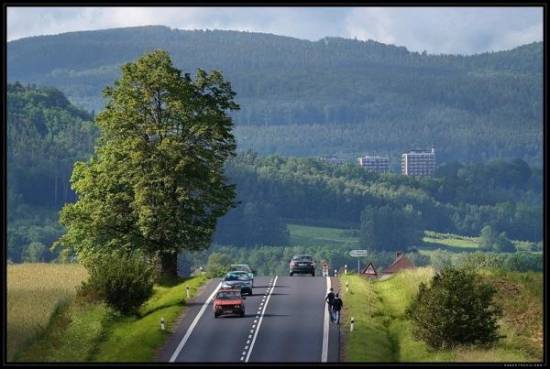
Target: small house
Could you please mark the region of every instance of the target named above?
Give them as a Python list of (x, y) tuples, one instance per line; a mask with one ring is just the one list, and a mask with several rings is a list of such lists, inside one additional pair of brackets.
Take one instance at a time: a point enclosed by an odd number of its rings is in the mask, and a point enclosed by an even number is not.
[(403, 252), (398, 251), (397, 253), (396, 251), (396, 256), (394, 262), (386, 268), (384, 269), (383, 273), (386, 274), (392, 274), (404, 269), (415, 269), (416, 267), (414, 263), (408, 258), (407, 258)]

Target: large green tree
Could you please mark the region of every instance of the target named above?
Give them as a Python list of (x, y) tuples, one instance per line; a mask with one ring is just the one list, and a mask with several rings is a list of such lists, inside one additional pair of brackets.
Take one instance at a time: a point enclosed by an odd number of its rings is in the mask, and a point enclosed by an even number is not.
[(229, 111), (238, 109), (230, 83), (224, 80), (222, 74), (216, 71), (207, 73), (199, 68), (194, 79), (174, 67), (168, 53), (161, 50), (155, 50), (122, 67), (122, 74), (112, 87), (105, 88), (106, 108), (95, 118), (101, 132), (94, 156), (87, 162), (76, 162), (70, 182), (79, 199), (76, 203), (66, 205), (61, 212), (61, 221), (66, 227), (66, 232), (60, 240), (61, 244), (75, 249), (80, 258), (86, 261), (93, 260), (94, 256), (113, 249), (130, 251), (139, 249), (160, 259), (163, 273), (170, 275), (176, 275), (176, 253), (182, 249), (195, 250), (206, 248), (210, 243), (217, 219), (234, 205), (235, 187), (227, 184), (223, 169), (225, 160), (234, 155), (236, 146)]
[(382, 251), (405, 250), (414, 246), (418, 245), (422, 237), (424, 226), (420, 218), (422, 215), (409, 204), (402, 208), (385, 205), (378, 208), (368, 205), (361, 214), (360, 242), (361, 246), (371, 251)]

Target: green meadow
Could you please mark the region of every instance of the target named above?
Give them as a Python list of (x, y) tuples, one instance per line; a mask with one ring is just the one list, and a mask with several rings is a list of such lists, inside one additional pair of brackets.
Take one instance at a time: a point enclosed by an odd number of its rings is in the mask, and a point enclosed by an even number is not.
[[(498, 288), (496, 300), (503, 308), (504, 315), (500, 322), (501, 335), (507, 336), (491, 348), (469, 347), (458, 347), (451, 350), (433, 351), (425, 343), (414, 338), (411, 323), (405, 316), (405, 309), (417, 292), (419, 284), (430, 280), (434, 272), (432, 268), (419, 268), (414, 270), (405, 270), (386, 280), (370, 280), (355, 274), (341, 275), (340, 282), (343, 286), (347, 281), (350, 287), (349, 293), (342, 289), (344, 305), (343, 323), (341, 327), (343, 335), (343, 360), (347, 362), (535, 362), (542, 361), (543, 348), (542, 343), (542, 273), (515, 273), (483, 272), (484, 278)], [(350, 320), (352, 316), (355, 321), (354, 331), (350, 333)]]

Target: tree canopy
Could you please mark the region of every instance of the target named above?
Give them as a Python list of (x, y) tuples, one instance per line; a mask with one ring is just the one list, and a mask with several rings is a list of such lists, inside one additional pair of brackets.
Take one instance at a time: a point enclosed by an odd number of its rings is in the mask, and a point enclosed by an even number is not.
[(114, 249), (130, 251), (140, 249), (151, 255), (159, 255), (165, 270), (175, 274), (176, 252), (182, 249), (196, 250), (209, 246), (216, 222), (233, 204), (234, 186), (226, 184), (224, 173), (224, 162), (235, 152), (235, 141), (231, 131), (232, 121), (227, 112), (238, 109), (231, 86), (219, 72), (207, 73), (199, 69), (194, 79), (174, 67), (168, 53), (160, 49), (144, 55), (136, 61), (123, 66), (121, 78), (103, 91), (108, 101), (105, 110), (98, 114), (96, 121), (101, 132), (95, 152), (89, 162), (76, 162), (71, 179), (72, 187), (78, 196), (78, 201), (63, 208), (60, 221), (68, 228), (60, 240), (62, 244), (75, 248), (79, 256), (85, 259), (101, 251)]

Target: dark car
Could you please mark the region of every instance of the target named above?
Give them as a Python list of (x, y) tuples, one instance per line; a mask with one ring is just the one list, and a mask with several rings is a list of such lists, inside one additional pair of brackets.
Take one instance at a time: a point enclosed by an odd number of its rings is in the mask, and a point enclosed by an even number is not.
[(235, 289), (240, 288), (242, 294), (252, 295), (253, 291), (252, 290), (252, 279), (249, 273), (245, 271), (234, 271), (226, 274), (223, 280), (221, 285), (221, 289)]
[(252, 283), (252, 287), (253, 287), (254, 279), (254, 275), (256, 272), (255, 270), (251, 269), (249, 265), (247, 264), (232, 264), (230, 267), (230, 271), (243, 271), (248, 272)]
[(315, 274), (315, 264), (312, 257), (308, 255), (296, 255), (291, 259), (289, 267), (290, 267), (290, 276), (292, 276), (296, 273), (300, 273), (311, 274), (313, 277)]

